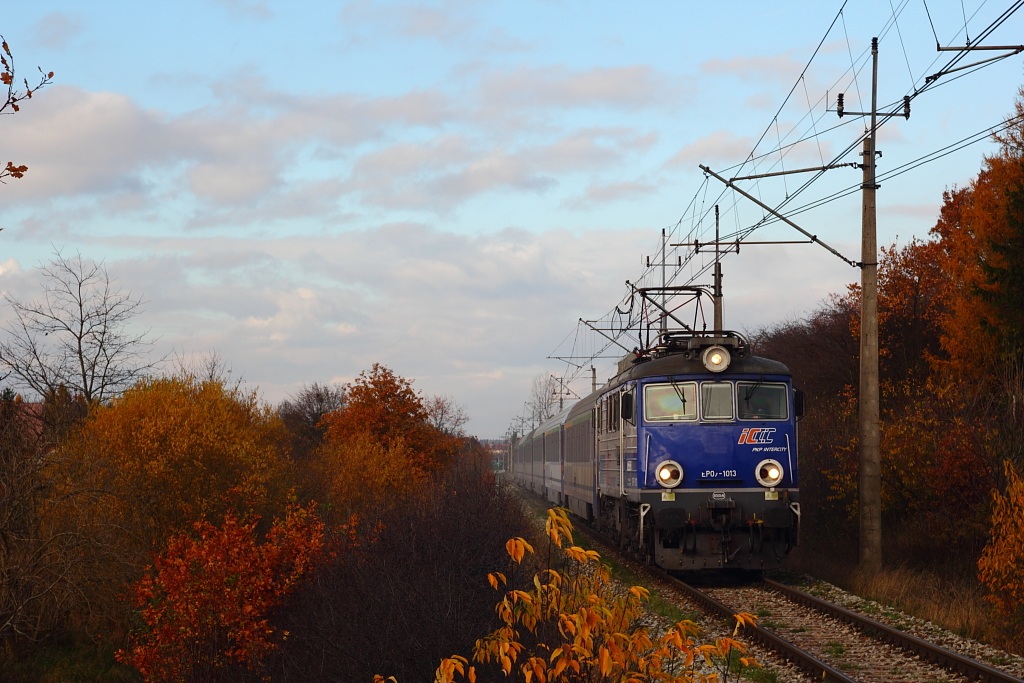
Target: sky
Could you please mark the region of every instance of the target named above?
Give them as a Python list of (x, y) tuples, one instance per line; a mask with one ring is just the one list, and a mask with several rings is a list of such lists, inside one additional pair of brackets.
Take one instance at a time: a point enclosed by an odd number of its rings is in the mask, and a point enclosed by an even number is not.
[[(880, 246), (928, 238), (947, 189), (968, 184), (997, 147), (983, 133), (1009, 116), (1024, 78), (1024, 53), (972, 67), (1001, 53), (975, 50), (941, 74), (957, 54), (935, 48), (1024, 44), (1024, 11), (987, 30), (1014, 3), (973, 0), (831, 0), (792, 2), (577, 1), (75, 0), (8, 0), (0, 29), (13, 55), (17, 77), (36, 84), (40, 68), (56, 75), (14, 114), (0, 116), (0, 160), (29, 166), (24, 178), (0, 184), (0, 292), (24, 302), (42, 295), (41, 267), (59, 253), (102, 263), (119, 288), (145, 301), (133, 324), (148, 335), (167, 370), (217, 357), (235, 378), (274, 406), (312, 384), (348, 383), (378, 362), (410, 381), (425, 396), (446, 395), (466, 410), (469, 434), (497, 439), (526, 414), (536, 379), (563, 376), (576, 396), (590, 390), (589, 354), (602, 380), (619, 352), (598, 329), (628, 297), (627, 284), (709, 285), (708, 252), (678, 245), (715, 239), (714, 207), (720, 207), (719, 235), (749, 243), (722, 257), (725, 327), (747, 333), (804, 317), (860, 278), (861, 240), (860, 146), (872, 93), (871, 39), (878, 37), (877, 102), (883, 112), (902, 111), (903, 96), (912, 96), (910, 117), (886, 117), (878, 129), (877, 233)], [(779, 212), (822, 244), (796, 244), (807, 236), (760, 206)], [(763, 174), (771, 177), (734, 181), (735, 191), (719, 180)], [(836, 94), (845, 93), (845, 116), (836, 113)], [(828, 171), (793, 171), (843, 163)], [(3, 303), (0, 326), (13, 316)]]

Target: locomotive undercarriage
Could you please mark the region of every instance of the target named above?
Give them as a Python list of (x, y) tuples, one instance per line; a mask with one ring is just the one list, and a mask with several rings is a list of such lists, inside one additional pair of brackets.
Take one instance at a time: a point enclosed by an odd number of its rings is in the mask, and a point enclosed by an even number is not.
[(708, 497), (701, 499), (698, 494), (690, 494), (693, 503), (684, 507), (677, 502), (666, 504), (652, 497), (650, 502), (639, 502), (625, 498), (602, 497), (597, 521), (599, 528), (616, 538), (622, 549), (644, 556), (648, 561), (668, 570), (722, 569), (762, 570), (781, 566), (786, 556), (799, 540), (799, 504), (789, 500), (788, 492), (784, 492), (779, 501), (766, 502), (758, 491), (718, 500)]

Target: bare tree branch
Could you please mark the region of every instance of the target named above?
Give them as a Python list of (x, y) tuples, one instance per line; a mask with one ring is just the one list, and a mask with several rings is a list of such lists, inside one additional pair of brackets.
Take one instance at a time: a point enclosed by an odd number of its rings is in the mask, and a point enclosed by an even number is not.
[(85, 260), (77, 253), (72, 257), (66, 257), (58, 250), (51, 261), (41, 269), (44, 280), (44, 294), (40, 300), (24, 303), (5, 293), (4, 298), (13, 310), (15, 319), (6, 325), (7, 338), (0, 342), (0, 364), (8, 370), (15, 385), (43, 397), (53, 396), (62, 388), (84, 398), (88, 404), (108, 400), (130, 386), (157, 364), (149, 359), (152, 343), (147, 340), (148, 330), (137, 333), (129, 330), (133, 321), (142, 311), (142, 300), (116, 288), (103, 264)]
[(424, 406), (428, 414), (428, 420), (436, 429), (448, 435), (460, 437), (465, 436), (464, 427), (469, 419), (464, 407), (456, 402), (453, 397), (446, 395), (438, 395), (425, 399)]
[(558, 411), (558, 383), (550, 374), (542, 374), (534, 377), (532, 383), (529, 404), (532, 411), (532, 416), (537, 424), (555, 415)]

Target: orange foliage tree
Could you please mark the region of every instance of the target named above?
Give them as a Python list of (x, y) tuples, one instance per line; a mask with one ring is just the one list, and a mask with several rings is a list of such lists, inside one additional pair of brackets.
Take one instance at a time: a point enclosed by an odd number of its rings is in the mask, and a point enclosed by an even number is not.
[(431, 415), (420, 395), (413, 390), (410, 381), (400, 377), (384, 366), (375, 363), (371, 370), (363, 373), (345, 389), (345, 401), (342, 407), (325, 415), (322, 421), (325, 428), (323, 441), (308, 465), (308, 493), (325, 504), (325, 514), (339, 514), (343, 520), (352, 512), (374, 507), (379, 511), (422, 488), (421, 484), (454, 460), (463, 441), (458, 435), (446, 433), (432, 424)]
[(201, 380), (189, 374), (141, 381), (110, 404), (96, 409), (78, 433), (65, 447), (70, 458), (88, 458), (100, 467), (107, 502), (112, 511), (132, 521), (132, 534), (145, 542), (146, 547), (160, 544), (172, 531), (184, 529), (194, 521), (219, 519), (227, 510), (250, 511), (270, 516), (284, 507), (289, 480), (287, 466), (282, 451), (285, 438), (282, 422), (270, 408), (260, 403), (255, 393), (227, 387), (221, 380)]
[(70, 613), (85, 620), (82, 627), (103, 637), (119, 638), (126, 618), (125, 590), (172, 534), (188, 529), (197, 521), (218, 522), (229, 511), (246, 518), (252, 514), (269, 520), (285, 511), (291, 479), (287, 461), (282, 453), (285, 437), (279, 418), (250, 393), (226, 387), (222, 381), (185, 375), (141, 381), (108, 405), (99, 406), (56, 448), (44, 473), (48, 494), (39, 512), (49, 533), (65, 533), (82, 539), (75, 568), (79, 603)]
[(425, 472), (433, 471), (445, 458), (442, 434), (431, 425), (428, 412), (420, 395), (412, 389), (411, 381), (398, 376), (388, 368), (375, 363), (369, 372), (364, 372), (346, 388), (346, 398), (344, 407), (325, 416), (324, 421), (327, 427), (326, 440), (342, 443), (359, 435), (369, 436), (387, 447), (402, 440), (421, 461), (417, 466)]
[(985, 157), (981, 172), (967, 187), (946, 191), (939, 219), (932, 231), (941, 245), (940, 265), (951, 277), (950, 310), (944, 322), (943, 344), (954, 370), (962, 377), (977, 379), (992, 373), (993, 365), (982, 362), (977, 352), (979, 339), (985, 339), (998, 353), (989, 353), (985, 358), (1000, 362), (999, 353), (1019, 347), (1024, 341), (1024, 178), (1024, 94), (1023, 88), (1015, 104), (1015, 113), (1006, 129), (994, 137), (1001, 147), (996, 154)]
[(994, 492), (990, 538), (978, 563), (978, 578), (989, 590), (988, 599), (1007, 620), (1010, 632), (1019, 638), (1021, 629), (1024, 624), (1024, 577), (1021, 573), (1021, 550), (1024, 546), (1024, 482), (1011, 463), (1005, 462), (1004, 467), (1007, 485), (1005, 494)]
[(192, 534), (173, 535), (146, 575), (135, 587), (135, 599), (145, 627), (131, 637), (130, 648), (117, 652), (117, 659), (136, 668), (147, 681), (236, 681), (243, 672), (261, 673), (266, 657), (288, 633), (280, 633), (270, 624), (270, 613), (296, 588), (300, 580), (310, 572), (324, 545), (324, 526), (313, 510), (292, 506), (282, 520), (275, 520), (262, 542), (259, 537), (256, 518), (243, 522), (229, 512), (220, 527), (203, 520), (195, 524)]

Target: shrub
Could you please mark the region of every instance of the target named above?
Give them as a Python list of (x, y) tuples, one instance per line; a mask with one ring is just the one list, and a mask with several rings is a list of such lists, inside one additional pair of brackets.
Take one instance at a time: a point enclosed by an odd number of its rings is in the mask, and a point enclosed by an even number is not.
[[(618, 591), (596, 551), (566, 545), (572, 542), (572, 525), (564, 509), (549, 510), (546, 528), (550, 548), (564, 548), (565, 563), (561, 572), (550, 565), (535, 575), (528, 589), (515, 588), (514, 577), (498, 572), (487, 575), (491, 587), (505, 592), (496, 609), (501, 625), (476, 643), (472, 659), (481, 666), (472, 665), (467, 657), (457, 655), (444, 659), (435, 672), (436, 683), (452, 683), (456, 681), (497, 680), (499, 675), (515, 681), (549, 683), (577, 681), (672, 681), (680, 683), (727, 681), (734, 670), (738, 681), (744, 667), (759, 666), (735, 637), (742, 626), (755, 623), (755, 616), (737, 613), (734, 637), (718, 638), (714, 644), (697, 644), (698, 626), (689, 620), (679, 621), (656, 640), (641, 621), (649, 591), (639, 585)], [(524, 538), (512, 538), (505, 544), (514, 572), (534, 549)], [(398, 680), (393, 676), (386, 679), (378, 675), (375, 683)], [(703, 662), (710, 668), (701, 671), (697, 663)]]
[(269, 614), (299, 583), (323, 547), (323, 525), (311, 511), (293, 506), (285, 518), (274, 522), (262, 543), (256, 532), (257, 520), (242, 522), (229, 513), (218, 528), (205, 521), (194, 524), (195, 535), (182, 534), (172, 537), (150, 571), (135, 587), (136, 599), (145, 627), (131, 638), (129, 650), (117, 652), (117, 660), (135, 666), (147, 681), (236, 680), (246, 672), (261, 672), (265, 656), (287, 635), (269, 624)]

